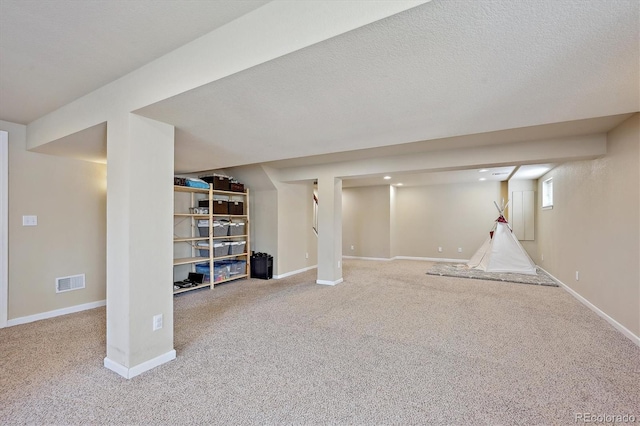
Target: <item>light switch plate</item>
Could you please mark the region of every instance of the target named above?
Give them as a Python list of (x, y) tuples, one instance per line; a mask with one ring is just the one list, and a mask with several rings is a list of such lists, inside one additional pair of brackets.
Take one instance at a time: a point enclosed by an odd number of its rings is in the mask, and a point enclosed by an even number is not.
[(23, 226), (37, 226), (37, 216), (35, 215), (23, 215), (22, 218)]

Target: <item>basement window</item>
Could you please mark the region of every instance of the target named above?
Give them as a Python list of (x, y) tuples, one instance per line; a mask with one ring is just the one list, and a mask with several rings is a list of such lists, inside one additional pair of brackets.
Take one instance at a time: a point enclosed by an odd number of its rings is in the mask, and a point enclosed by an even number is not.
[(550, 178), (542, 182), (542, 209), (553, 209), (553, 178)]

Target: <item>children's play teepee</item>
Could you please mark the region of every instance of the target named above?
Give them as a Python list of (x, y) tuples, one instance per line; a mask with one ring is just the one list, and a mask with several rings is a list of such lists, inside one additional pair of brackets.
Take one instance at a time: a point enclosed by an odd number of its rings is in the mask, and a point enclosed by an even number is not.
[(472, 257), (467, 265), (471, 268), (480, 269), (489, 272), (504, 272), (537, 275), (535, 265), (522, 246), (512, 231), (503, 215), (506, 206), (503, 200), (503, 205), (501, 209), (496, 202), (494, 203), (499, 212), (499, 216), (489, 236), (480, 248)]

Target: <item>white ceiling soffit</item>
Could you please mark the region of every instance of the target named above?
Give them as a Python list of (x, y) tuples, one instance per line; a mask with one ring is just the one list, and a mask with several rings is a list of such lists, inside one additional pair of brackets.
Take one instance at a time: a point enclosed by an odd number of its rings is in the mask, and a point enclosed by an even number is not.
[(639, 33), (638, 1), (526, 1), (434, 1), (393, 16), (140, 110), (140, 114), (176, 125), (176, 171), (211, 169), (472, 134), (634, 112), (640, 110)]
[(552, 163), (545, 164), (531, 164), (518, 166), (494, 167), (432, 172), (416, 173), (393, 173), (389, 175), (390, 179), (384, 179), (385, 175), (343, 180), (343, 187), (347, 188), (369, 186), (390, 185), (403, 187), (433, 185), (466, 184), (471, 183), (492, 182), (512, 180), (530, 180), (539, 178), (557, 165)]
[(516, 167), (514, 166), (509, 166), (507, 167), (496, 167), (490, 168), (432, 172), (399, 174), (395, 173), (388, 176), (392, 179), (384, 179), (384, 175), (357, 179), (343, 179), (343, 185), (344, 188), (369, 186), (390, 185), (407, 187), (414, 186), (455, 184), (462, 183), (470, 183), (506, 181)]
[(569, 138), (576, 136), (599, 134), (606, 133), (633, 115), (631, 113), (618, 115), (571, 121), (475, 134), (408, 143), (404, 144), (326, 154), (270, 162), (264, 163), (270, 167), (277, 169), (308, 166), (393, 156), (417, 154), (427, 152), (514, 143), (532, 141)]
[(35, 152), (72, 158), (85, 161), (106, 164), (107, 160), (107, 123), (104, 122), (54, 141), (51, 143), (42, 145), (33, 150)]
[(18, 123), (26, 124), (130, 72), (167, 53), (265, 4), (267, 0), (239, 1), (164, 0), (130, 0), (124, 1), (102, 0), (1, 0), (0, 6), (0, 119)]

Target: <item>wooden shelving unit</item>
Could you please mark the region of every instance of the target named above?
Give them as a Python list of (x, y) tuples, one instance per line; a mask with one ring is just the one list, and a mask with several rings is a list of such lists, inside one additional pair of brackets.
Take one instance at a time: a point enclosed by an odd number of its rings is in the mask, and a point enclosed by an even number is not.
[[(174, 289), (174, 295), (206, 287), (213, 289), (214, 285), (243, 278), (248, 278), (250, 269), (249, 191), (239, 192), (220, 190), (214, 190), (211, 184), (209, 189), (188, 187), (175, 185), (174, 193), (189, 193), (189, 199), (187, 203), (182, 199), (182, 208), (178, 208), (177, 197), (174, 203), (174, 245), (182, 247), (178, 250), (181, 254), (190, 251), (190, 255), (180, 257), (176, 256), (173, 261), (173, 266), (192, 265), (189, 271), (194, 272), (196, 264), (209, 263), (210, 282), (187, 288)], [(233, 223), (241, 221), (244, 223), (244, 232), (240, 235), (214, 236), (214, 222), (223, 219)], [(227, 198), (229, 202), (242, 201), (244, 214), (226, 214), (214, 213), (214, 201), (222, 197)], [(215, 257), (214, 244), (222, 241), (237, 242), (245, 241), (243, 253)], [(223, 277), (217, 272), (224, 262), (231, 260), (241, 260), (245, 262), (244, 271)], [(188, 204), (187, 210), (199, 207), (200, 200), (208, 200), (208, 214), (185, 212), (184, 204)], [(199, 220), (208, 220), (208, 235), (200, 236), (198, 225)], [(198, 256), (201, 250), (209, 250), (209, 257)], [(207, 241), (207, 247), (198, 246), (197, 242)]]

